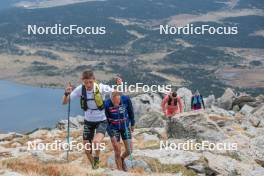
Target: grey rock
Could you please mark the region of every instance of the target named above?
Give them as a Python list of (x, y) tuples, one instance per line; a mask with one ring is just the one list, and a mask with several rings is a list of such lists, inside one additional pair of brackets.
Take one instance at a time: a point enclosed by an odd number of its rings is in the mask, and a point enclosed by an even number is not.
[(163, 115), (161, 113), (155, 112), (149, 112), (149, 113), (142, 116), (141, 117), (138, 122), (137, 125), (139, 127), (143, 128), (160, 127), (165, 127), (165, 120), (162, 119)]
[(258, 127), (259, 126), (261, 122), (260, 118), (257, 118), (257, 117), (253, 115), (249, 115), (249, 120), (254, 127)]
[(264, 119), (264, 104), (262, 105), (261, 105), (257, 108), (254, 110), (253, 115), (259, 118)]
[(168, 121), (167, 126), (167, 130), (168, 136), (173, 137), (171, 138), (182, 139), (186, 138), (189, 139), (199, 139), (203, 140), (216, 141), (225, 139), (226, 137), (224, 133), (218, 125), (213, 121), (209, 119), (207, 114), (202, 112), (187, 112), (189, 113), (185, 113), (179, 114), (173, 117), (171, 121)]
[(206, 111), (217, 114), (224, 116), (233, 116), (234, 114), (230, 112), (232, 111), (228, 111), (226, 110), (213, 105), (214, 106), (210, 106), (212, 107)]
[[(79, 129), (83, 127), (84, 121), (84, 117), (82, 116), (77, 116), (75, 117), (70, 117), (70, 128), (72, 128)], [(63, 120), (59, 121), (56, 125), (56, 128), (60, 130), (63, 130), (67, 128), (68, 124), (68, 120)]]
[(186, 111), (190, 111), (191, 109), (191, 102), (192, 94), (191, 90), (188, 89), (184, 87), (183, 88), (179, 88), (177, 91), (177, 94), (182, 98), (182, 102), (184, 105), (186, 109)]
[(134, 153), (135, 156), (146, 157), (154, 158), (159, 160), (161, 164), (178, 164), (186, 166), (186, 165), (190, 165), (195, 162), (200, 160), (202, 156), (200, 153), (197, 153), (188, 151), (178, 150), (177, 149), (173, 150), (169, 149), (168, 150), (164, 149), (160, 150), (161, 149), (156, 149), (152, 150), (149, 149), (145, 150), (135, 150)]
[(216, 175), (219, 173), (214, 170), (210, 168), (209, 167), (208, 163), (204, 157), (199, 153), (192, 152), (188, 151), (178, 150), (179, 149), (173, 150), (169, 150), (171, 149), (165, 150), (166, 149), (159, 150), (161, 149), (158, 149), (154, 150), (139, 150), (135, 151), (135, 156), (138, 156), (147, 159), (149, 158), (158, 160), (161, 164), (174, 166), (172, 165), (180, 165), (189, 169), (193, 169), (196, 173), (210, 175)]
[(235, 112), (239, 112), (240, 111), (240, 107), (238, 105), (234, 105), (232, 110)]
[(251, 174), (249, 173), (253, 173), (257, 171), (261, 170), (261, 167), (256, 164), (252, 163), (242, 162), (239, 161), (234, 159), (227, 156), (220, 155), (216, 155), (209, 152), (204, 152), (203, 154), (206, 158), (208, 161), (209, 167), (214, 170), (215, 170), (222, 175), (226, 176), (233, 175), (238, 175), (247, 176)]
[(261, 169), (261, 167), (259, 167), (253, 170), (248, 173), (248, 176), (263, 176), (264, 170), (263, 165)]
[(218, 107), (222, 108), (226, 110), (231, 110), (233, 105), (233, 101), (236, 96), (232, 89), (231, 88), (227, 88), (222, 96), (219, 98), (217, 100)]
[(236, 96), (233, 102), (233, 106), (238, 105), (241, 109), (244, 105), (248, 104), (247, 105), (251, 106), (256, 107), (258, 103), (256, 103), (256, 99), (253, 97), (249, 95), (243, 94), (245, 95), (241, 95), (237, 97)]
[[(128, 169), (137, 168), (144, 168), (142, 169), (146, 172), (151, 172), (151, 170), (148, 164), (144, 161), (143, 160), (133, 159), (132, 162), (128, 159), (125, 159), (125, 163), (126, 163)], [(112, 168), (116, 168), (116, 165), (114, 155), (112, 155), (107, 159), (107, 163), (108, 167)]]
[(256, 97), (256, 101), (260, 104), (264, 103), (264, 95), (260, 95)]
[(136, 96), (132, 98), (131, 99), (133, 105), (135, 116), (135, 120), (138, 121), (141, 117), (142, 116), (147, 114), (151, 112), (162, 112), (161, 109), (161, 104), (162, 100), (160, 96), (159, 95), (154, 93), (149, 93), (151, 94), (141, 94)]
[(204, 103), (205, 101), (205, 107), (207, 108), (211, 108), (212, 105), (214, 105), (216, 100), (214, 95), (209, 95), (209, 96), (205, 98)]
[(264, 164), (264, 142), (263, 138), (264, 140), (264, 135), (263, 135), (256, 137), (251, 140), (250, 143), (250, 148), (249, 152), (250, 156), (252, 156), (255, 160), (258, 163), (263, 166)]
[(240, 113), (241, 113), (245, 115), (250, 115), (254, 109), (254, 108), (246, 104), (245, 104), (240, 111)]

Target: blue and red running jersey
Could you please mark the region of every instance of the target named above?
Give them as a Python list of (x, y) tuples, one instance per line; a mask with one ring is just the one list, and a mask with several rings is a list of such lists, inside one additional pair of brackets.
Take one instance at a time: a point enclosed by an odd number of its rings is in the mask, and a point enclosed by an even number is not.
[(105, 104), (105, 112), (109, 125), (111, 125), (111, 128), (118, 129), (124, 129), (127, 127), (129, 127), (129, 123), (132, 126), (134, 126), (135, 122), (134, 117), (134, 113), (132, 103), (129, 97), (124, 95), (121, 95), (120, 97), (121, 101), (120, 105), (115, 107), (112, 102), (111, 99), (109, 99), (104, 102)]

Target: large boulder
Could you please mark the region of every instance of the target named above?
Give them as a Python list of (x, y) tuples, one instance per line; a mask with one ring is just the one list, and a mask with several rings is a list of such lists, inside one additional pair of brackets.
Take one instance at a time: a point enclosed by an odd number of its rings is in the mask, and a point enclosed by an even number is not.
[(150, 94), (141, 94), (136, 96), (131, 99), (132, 101), (133, 106), (135, 115), (135, 119), (138, 120), (142, 117), (140, 116), (142, 116), (151, 112), (161, 112), (161, 104), (162, 100), (160, 96), (158, 94), (152, 93), (148, 93)]
[(256, 107), (258, 103), (257, 102), (255, 98), (251, 96), (246, 94), (243, 94), (241, 95), (237, 97), (236, 96), (233, 102), (233, 106), (238, 105), (241, 109), (244, 105), (248, 104), (247, 105), (251, 106)]
[(165, 120), (162, 119), (163, 115), (161, 113), (155, 112), (151, 112), (142, 116), (141, 117), (137, 123), (137, 127), (143, 128), (160, 127), (165, 127)]
[(212, 120), (211, 121), (207, 113), (201, 112), (186, 112), (188, 113), (184, 113), (178, 114), (171, 119), (171, 121), (168, 121), (167, 126), (167, 132), (169, 137), (180, 139), (199, 139), (203, 140), (216, 141), (225, 139), (226, 137), (224, 133), (221, 129), (217, 124), (217, 123)]
[(192, 94), (191, 90), (188, 89), (184, 87), (182, 88), (180, 88), (177, 90), (177, 94), (181, 97), (182, 101), (183, 104), (186, 110), (186, 111), (190, 111), (191, 109), (191, 102)]
[(207, 109), (208, 114), (209, 113), (213, 113), (218, 114), (222, 116), (232, 116), (235, 115), (231, 112), (233, 111), (228, 111), (224, 109), (220, 108), (216, 106), (212, 105), (210, 109)]
[(203, 154), (206, 159), (208, 160), (209, 167), (214, 170), (215, 170), (222, 175), (239, 175), (246, 176), (254, 174), (253, 173), (257, 174), (254, 176), (262, 176), (263, 174), (264, 173), (261, 174), (260, 170), (264, 171), (264, 169), (258, 165), (253, 163), (245, 163), (230, 157), (221, 155), (216, 155), (209, 152), (204, 152)]
[(226, 110), (231, 110), (233, 105), (233, 101), (236, 96), (232, 89), (231, 88), (227, 88), (224, 93), (221, 97), (217, 99), (217, 103), (218, 107), (222, 108)]
[(205, 107), (208, 108), (210, 108), (213, 104), (214, 106), (216, 99), (215, 101), (215, 96), (213, 95), (209, 95), (208, 97), (204, 98)]

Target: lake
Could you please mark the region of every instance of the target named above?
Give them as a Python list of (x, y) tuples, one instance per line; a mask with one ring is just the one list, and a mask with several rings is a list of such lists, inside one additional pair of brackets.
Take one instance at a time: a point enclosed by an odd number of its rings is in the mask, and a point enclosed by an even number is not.
[[(42, 88), (24, 85), (18, 84), (10, 81), (0, 80), (0, 132), (13, 132), (13, 131), (22, 133), (31, 131), (37, 128), (51, 127), (55, 127), (57, 122), (62, 119), (67, 119), (67, 105), (62, 105), (61, 102), (64, 91), (63, 89)], [(73, 100), (71, 108), (71, 116), (83, 114), (80, 108), (79, 104), (79, 100)]]

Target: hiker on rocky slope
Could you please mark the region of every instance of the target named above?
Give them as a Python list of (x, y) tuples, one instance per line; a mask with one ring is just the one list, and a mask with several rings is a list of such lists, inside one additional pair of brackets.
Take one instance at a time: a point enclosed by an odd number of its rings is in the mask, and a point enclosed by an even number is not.
[[(73, 90), (73, 88), (70, 84), (66, 87), (64, 96), (63, 97), (63, 104), (67, 104), (71, 99), (80, 98), (81, 107), (84, 111), (84, 122), (83, 139), (83, 143), (85, 147), (85, 152), (91, 164), (93, 169), (97, 169), (99, 166), (99, 157), (100, 151), (99, 147), (105, 135), (107, 124), (104, 108), (104, 100), (106, 95), (110, 95), (114, 90), (110, 86), (99, 83), (96, 82), (94, 74), (92, 71), (84, 71), (81, 78), (82, 84), (77, 87)], [(121, 84), (122, 80), (120, 79), (116, 79), (117, 84)], [(95, 154), (93, 157), (93, 147), (95, 147)]]
[(168, 119), (167, 120), (167, 130), (168, 138), (172, 138), (173, 137), (172, 126), (171, 118), (176, 114), (180, 112), (181, 114), (182, 112), (183, 107), (182, 109), (181, 97), (177, 95), (176, 91), (172, 92), (168, 95), (165, 96), (162, 102), (162, 110), (164, 114)]
[(199, 92), (197, 89), (195, 93), (192, 97), (191, 102), (191, 109), (194, 110), (201, 110), (202, 108), (205, 109), (205, 105), (204, 102), (203, 97)]
[[(128, 96), (122, 95), (118, 92), (116, 91), (112, 93), (111, 97), (112, 98), (105, 101), (105, 113), (107, 117), (108, 123), (107, 132), (110, 136), (113, 147), (115, 154), (115, 160), (117, 167), (117, 169), (125, 171), (127, 171), (127, 168), (125, 162), (125, 158), (130, 155), (130, 160), (132, 156), (131, 154), (132, 152), (132, 145), (131, 141), (132, 137), (131, 134), (134, 130), (134, 126), (135, 124), (133, 108), (130, 98)], [(125, 151), (121, 154), (121, 148), (120, 139), (121, 137), (125, 147)]]
[(165, 96), (162, 102), (162, 110), (165, 116), (169, 118), (170, 118), (175, 115), (175, 114), (180, 112), (181, 113), (183, 108), (182, 105), (181, 99), (180, 96), (178, 96), (176, 92), (174, 92), (170, 93), (171, 94)]

